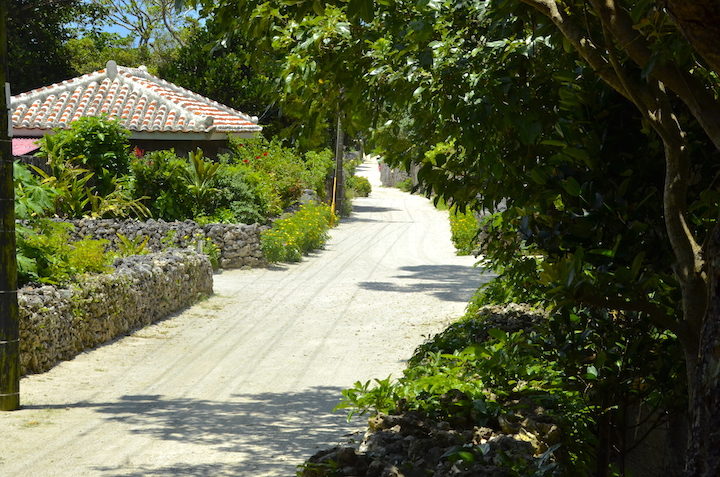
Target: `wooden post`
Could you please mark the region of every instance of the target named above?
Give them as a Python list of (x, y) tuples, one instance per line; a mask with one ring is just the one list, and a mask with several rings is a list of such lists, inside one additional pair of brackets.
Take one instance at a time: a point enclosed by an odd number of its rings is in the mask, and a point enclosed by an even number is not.
[(340, 215), (344, 198), (343, 152), (344, 148), (343, 140), (344, 140), (342, 129), (341, 113), (338, 113), (337, 126), (336, 143), (335, 160), (336, 158), (335, 175), (333, 185), (333, 195), (331, 211)]
[(19, 345), (19, 319), (17, 295), (17, 271), (15, 231), (14, 196), (12, 144), (12, 127), (9, 114), (10, 104), (9, 70), (8, 65), (6, 24), (7, 12), (7, 0), (0, 0), (0, 86), (2, 90), (0, 94), (0, 411), (16, 410), (20, 408), (19, 386), (20, 376)]

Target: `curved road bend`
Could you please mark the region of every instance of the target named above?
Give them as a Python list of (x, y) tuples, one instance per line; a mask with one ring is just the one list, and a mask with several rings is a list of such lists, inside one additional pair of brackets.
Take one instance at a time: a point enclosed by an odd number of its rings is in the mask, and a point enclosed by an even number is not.
[(195, 476), (294, 477), (297, 465), (320, 449), (358, 438), (364, 418), (346, 424), (344, 412), (331, 413), (341, 396), (340, 391), (356, 382), (399, 375), (416, 345), (462, 312), (475, 289), (489, 278), (473, 268), (473, 257), (456, 257), (449, 238), (448, 214), (435, 210), (427, 199), (380, 187), (376, 163), (369, 161), (358, 170), (373, 183), (372, 197), (355, 199), (353, 215), (334, 229), (326, 249), (299, 263), (263, 269), (226, 271), (215, 276), (215, 295), (180, 314), (66, 362), (45, 373), (24, 378), (21, 384), (22, 411), (0, 413), (0, 475), (8, 477), (95, 476)]

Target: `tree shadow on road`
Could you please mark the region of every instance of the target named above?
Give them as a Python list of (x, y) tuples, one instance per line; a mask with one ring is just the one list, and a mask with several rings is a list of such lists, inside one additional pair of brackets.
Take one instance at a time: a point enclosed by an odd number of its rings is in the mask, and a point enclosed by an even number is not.
[(330, 413), (341, 398), (341, 387), (316, 387), (300, 392), (244, 394), (233, 395), (227, 402), (185, 398), (166, 398), (155, 395), (126, 395), (119, 402), (79, 404), (106, 415), (108, 420), (121, 423), (129, 428), (131, 433), (147, 436), (164, 441), (177, 441), (179, 445), (197, 447), (197, 453), (210, 452), (210, 457), (220, 452), (234, 463), (216, 463), (211, 457), (201, 464), (178, 463), (162, 467), (146, 466), (140, 469), (136, 467), (108, 467), (95, 469), (108, 476), (229, 476), (294, 475), (297, 463), (304, 461), (320, 449), (330, 447), (350, 440), (342, 434), (358, 428), (359, 424), (347, 424), (343, 413)]
[(393, 222), (381, 217), (373, 219), (369, 217), (369, 214), (375, 213), (396, 212), (402, 210), (395, 208), (378, 206), (360, 205), (353, 201), (353, 213), (348, 217), (341, 218), (341, 223), (368, 222)]
[(361, 282), (358, 286), (368, 290), (411, 293), (429, 293), (444, 301), (466, 302), (470, 300), (478, 288), (496, 276), (480, 269), (457, 265), (421, 265), (402, 267), (398, 270), (405, 273), (393, 277), (403, 281), (401, 284), (386, 282)]

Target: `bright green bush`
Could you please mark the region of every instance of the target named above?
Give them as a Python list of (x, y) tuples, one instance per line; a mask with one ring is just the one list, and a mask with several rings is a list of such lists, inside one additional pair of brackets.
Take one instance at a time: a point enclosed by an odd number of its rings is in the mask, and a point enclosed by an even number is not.
[(304, 184), (304, 188), (314, 190), (317, 194), (320, 200), (327, 200), (327, 195), (326, 181), (334, 167), (334, 159), (333, 154), (328, 148), (321, 151), (310, 151), (305, 154), (304, 159), (305, 169), (302, 175)]
[(456, 249), (458, 255), (470, 255), (477, 251), (478, 247), (478, 240), (479, 224), (477, 219), (472, 211), (460, 212), (456, 207), (452, 207), (450, 211), (451, 239)]
[(134, 159), (131, 164), (131, 169), (134, 177), (133, 190), (133, 198), (142, 198), (154, 217), (169, 221), (178, 220), (184, 220), (193, 217), (193, 204), (187, 181), (184, 176), (187, 172), (187, 161), (177, 157), (173, 150), (150, 152)]
[(54, 135), (46, 135), (40, 141), (40, 150), (39, 155), (48, 159), (51, 164), (57, 161), (70, 161), (87, 169), (94, 174), (92, 181), (97, 188), (99, 195), (103, 196), (112, 190), (109, 183), (112, 177), (126, 175), (129, 171), (130, 154), (129, 131), (123, 128), (118, 120), (112, 120), (105, 117), (83, 117), (78, 120), (72, 122), (69, 129), (63, 129), (57, 128)]
[[(220, 169), (214, 179), (214, 187), (220, 190), (212, 217), (219, 214), (224, 218), (234, 222), (250, 224), (255, 223), (263, 223), (271, 213), (271, 194), (270, 187), (256, 181), (257, 175), (253, 176), (247, 167), (231, 163)], [(228, 162), (228, 157), (222, 159)]]
[(261, 198), (269, 216), (278, 215), (284, 210), (298, 201), (304, 189), (313, 189), (322, 199), (325, 195), (325, 179), (333, 167), (332, 153), (325, 151), (309, 153), (304, 156), (295, 150), (284, 147), (278, 142), (269, 142), (262, 137), (248, 139), (232, 139), (231, 144), (233, 153), (230, 159), (235, 165), (246, 168), (246, 180), (255, 190), (255, 195)]
[(303, 255), (309, 253), (314, 250), (322, 248), (329, 237), (328, 232), (338, 219), (333, 216), (329, 206), (320, 204), (311, 203), (300, 207), (296, 213), (286, 218), (275, 221), (272, 228), (263, 232), (261, 236), (261, 249), (269, 262), (291, 261), (300, 261)]
[(397, 182), (396, 187), (402, 191), (407, 192), (411, 192), (412, 190), (412, 178), (408, 178), (403, 181)]
[(369, 181), (366, 177), (362, 176), (356, 176), (354, 175), (347, 178), (346, 185), (349, 189), (353, 190), (356, 197), (368, 197), (372, 191), (371, 185)]
[[(405, 411), (420, 411), (432, 418), (448, 421), (458, 420), (471, 425), (498, 428), (499, 415), (511, 416), (523, 406), (541, 406), (545, 417), (551, 417), (561, 431), (553, 436), (560, 441), (545, 443), (553, 452), (559, 475), (594, 475), (597, 448), (618, 443), (613, 436), (633, 432), (635, 423), (628, 421), (629, 411), (637, 406), (660, 410), (661, 415), (683, 412), (688, 402), (684, 401), (683, 364), (671, 358), (679, 348), (678, 340), (668, 333), (654, 330), (649, 318), (636, 314), (628, 316), (615, 312), (586, 309), (547, 314), (522, 308), (511, 311), (486, 308), (471, 312), (417, 349), (402, 376), (395, 382), (388, 379), (356, 384), (343, 392), (343, 398), (337, 409), (350, 409), (349, 413), (395, 413)], [(640, 320), (649, 332), (646, 336), (628, 333), (636, 320)], [(629, 451), (616, 446), (618, 454)], [(498, 325), (511, 331), (499, 330)]]
[(42, 183), (39, 177), (31, 172), (28, 166), (17, 161), (13, 165), (15, 197), (15, 212), (16, 218), (23, 220), (32, 218), (45, 216), (54, 210), (55, 199), (59, 194), (55, 188)]
[(70, 243), (69, 231), (73, 226), (67, 223), (55, 222), (49, 219), (34, 220), (30, 226), (20, 226), (17, 230), (18, 277), (21, 284), (29, 282), (38, 282), (54, 284), (63, 284), (84, 273), (104, 273), (109, 271), (113, 258), (111, 254), (104, 252), (108, 241), (85, 239)]

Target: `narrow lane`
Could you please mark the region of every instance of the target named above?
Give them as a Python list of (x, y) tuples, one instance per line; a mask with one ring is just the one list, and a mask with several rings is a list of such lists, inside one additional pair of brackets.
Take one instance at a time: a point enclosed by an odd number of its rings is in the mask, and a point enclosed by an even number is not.
[(427, 199), (380, 187), (376, 164), (368, 161), (358, 172), (370, 178), (373, 188), (372, 197), (355, 199), (353, 215), (331, 231), (332, 238), (325, 249), (298, 263), (256, 270), (225, 271), (215, 276), (215, 295), (178, 315), (64, 363), (43, 374), (24, 378), (21, 385), (22, 410), (0, 414), (0, 475), (7, 476), (294, 476), (296, 466), (319, 449), (360, 437), (362, 418), (347, 424), (343, 413), (330, 413), (341, 397), (340, 391), (356, 382), (399, 375), (414, 347), (462, 312), (475, 289), (488, 278), (473, 268), (474, 258), (454, 256), (446, 213), (435, 210)]

